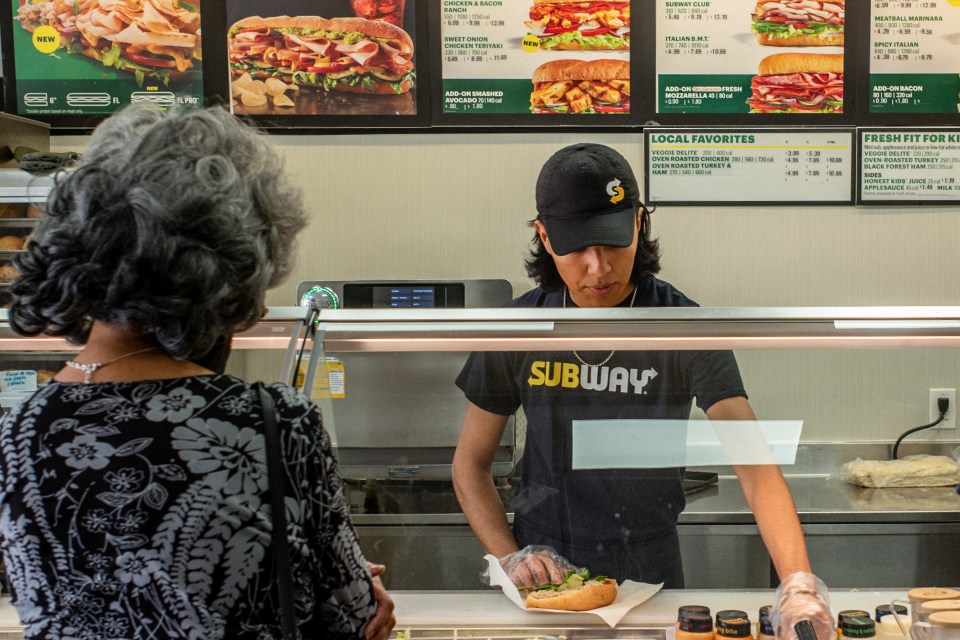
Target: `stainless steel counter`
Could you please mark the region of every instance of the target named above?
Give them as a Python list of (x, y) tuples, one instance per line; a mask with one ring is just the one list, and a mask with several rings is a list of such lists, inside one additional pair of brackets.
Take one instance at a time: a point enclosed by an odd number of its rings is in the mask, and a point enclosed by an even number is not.
[[(916, 584), (946, 584), (960, 574), (960, 561), (955, 550), (960, 547), (960, 498), (951, 487), (899, 489), (865, 489), (822, 475), (786, 476), (796, 503), (814, 570), (831, 587), (888, 587), (905, 582)], [(353, 516), (365, 551), (370, 558), (394, 567), (385, 579), (389, 587), (408, 589), (435, 587), (457, 589), (476, 588), (484, 553), (468, 525), (448, 483), (432, 483), (429, 495), (406, 486), (399, 498), (378, 498), (378, 514), (360, 513)], [(688, 496), (687, 505), (678, 522), (688, 588), (762, 588), (774, 585), (769, 558), (736, 477), (722, 475), (718, 484)], [(500, 490), (507, 505), (512, 497), (508, 488)], [(898, 569), (892, 572), (889, 558), (898, 558)], [(370, 497), (361, 493), (350, 501)]]
[[(874, 489), (857, 487), (842, 481), (822, 476), (787, 476), (787, 481), (803, 524), (864, 523), (907, 523), (960, 522), (960, 497), (952, 487)], [(722, 524), (751, 524), (754, 520), (735, 477), (721, 477), (718, 485), (688, 496), (686, 508), (679, 520), (681, 524), (717, 523)]]
[[(786, 476), (803, 524), (870, 523), (960, 523), (960, 497), (952, 487), (871, 489), (858, 487), (823, 475)], [(358, 509), (352, 518), (356, 525), (458, 525), (467, 523), (449, 482), (418, 483), (414, 481), (410, 483), (377, 483), (372, 496), (360, 486), (355, 486), (351, 501)], [(754, 519), (735, 476), (721, 476), (718, 484), (687, 496), (687, 505), (679, 520), (679, 524), (753, 524)], [(501, 495), (507, 505), (509, 518), (512, 493), (508, 488), (501, 488)], [(369, 507), (371, 498), (376, 502), (379, 513), (364, 512), (364, 502)]]

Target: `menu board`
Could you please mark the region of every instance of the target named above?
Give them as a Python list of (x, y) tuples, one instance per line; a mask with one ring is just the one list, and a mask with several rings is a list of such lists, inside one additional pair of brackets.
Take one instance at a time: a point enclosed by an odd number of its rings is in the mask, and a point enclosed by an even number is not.
[(201, 42), (201, 16), (198, 3), (150, 3), (145, 0), (128, 0), (123, 3), (101, 3), (96, 0), (51, 0), (39, 1), (5, 0), (6, 19), (12, 15), (12, 30), (5, 18), (5, 38), (10, 37), (5, 62), (16, 81), (6, 83), (14, 92), (8, 99), (8, 109), (19, 115), (44, 119), (48, 117), (84, 117), (109, 114), (128, 104), (199, 107), (204, 103)]
[(960, 0), (875, 0), (871, 3), (870, 78), (869, 109), (871, 113), (957, 113), (960, 106)]
[(441, 94), (438, 104), (441, 114), (508, 114), (532, 116), (564, 116), (574, 123), (583, 122), (583, 116), (602, 115), (608, 122), (630, 112), (630, 3), (625, 1), (594, 3), (534, 2), (530, 0), (436, 0), (440, 6)]
[(765, 1), (749, 0), (656, 0), (656, 76), (657, 114), (755, 114), (758, 121), (772, 114), (804, 114), (820, 116), (826, 121), (844, 112), (844, 81), (845, 3), (803, 0)]
[(866, 204), (960, 203), (960, 128), (899, 129), (860, 129), (860, 181), (858, 202)]
[(845, 128), (828, 129), (694, 129), (646, 129), (645, 134), (646, 164), (646, 201), (653, 205), (706, 203), (715, 204), (853, 204), (853, 177), (854, 130)]
[(418, 110), (418, 61), (414, 39), (416, 19), (414, 2), (401, 0), (231, 0), (226, 7), (226, 32), (227, 68), (222, 71), (228, 75), (232, 112), (278, 122), (289, 120), (301, 124), (326, 122), (315, 116), (415, 116)]

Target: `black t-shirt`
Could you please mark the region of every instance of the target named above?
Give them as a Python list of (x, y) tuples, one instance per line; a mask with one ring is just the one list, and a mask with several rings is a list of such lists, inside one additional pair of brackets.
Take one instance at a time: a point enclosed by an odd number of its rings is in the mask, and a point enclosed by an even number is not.
[[(472, 353), (456, 381), (469, 401), (488, 412), (509, 416), (522, 406), (527, 422), (521, 481), (514, 504), (514, 532), (521, 544), (549, 544), (580, 565), (618, 577), (667, 582), (670, 587), (682, 582), (676, 533), (676, 521), (685, 504), (682, 488), (682, 468), (655, 469), (571, 470), (571, 424), (572, 420), (611, 419), (688, 419), (694, 397), (702, 410), (725, 398), (746, 396), (734, 356), (730, 351), (617, 351), (604, 365), (595, 367), (582, 364), (571, 350), (546, 352), (480, 352)], [(698, 306), (670, 284), (650, 276), (639, 285), (634, 307), (685, 307)], [(561, 293), (536, 288), (511, 302), (508, 307), (561, 307)], [(610, 352), (577, 352), (586, 363), (602, 363)], [(629, 298), (620, 306), (629, 306)]]

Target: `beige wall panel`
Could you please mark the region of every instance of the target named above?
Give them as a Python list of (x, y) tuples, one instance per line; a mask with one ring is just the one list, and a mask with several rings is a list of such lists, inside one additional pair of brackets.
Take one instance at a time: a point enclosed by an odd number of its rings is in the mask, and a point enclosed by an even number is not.
[[(312, 219), (297, 248), (297, 265), (290, 280), (269, 295), (269, 305), (293, 305), (299, 279), (506, 278), (518, 294), (530, 288), (522, 263), (533, 232), (525, 224), (535, 215), (534, 184), (541, 165), (550, 154), (565, 144), (586, 140), (613, 145), (630, 160), (642, 182), (643, 142), (639, 134), (430, 134), (272, 136), (294, 185), (302, 190)], [(887, 208), (761, 206), (757, 207), (660, 207), (652, 218), (663, 247), (663, 277), (705, 306), (960, 305), (960, 249), (960, 210), (951, 207)], [(804, 419), (803, 441), (891, 440), (906, 429), (927, 422), (927, 388), (960, 387), (960, 353), (952, 351), (858, 350), (743, 352), (738, 354), (751, 401), (761, 418)], [(253, 377), (273, 378), (280, 362), (276, 354), (254, 354), (230, 368)], [(82, 149), (83, 137), (54, 137), (55, 150)], [(957, 440), (954, 432), (928, 431), (912, 436), (910, 440)]]

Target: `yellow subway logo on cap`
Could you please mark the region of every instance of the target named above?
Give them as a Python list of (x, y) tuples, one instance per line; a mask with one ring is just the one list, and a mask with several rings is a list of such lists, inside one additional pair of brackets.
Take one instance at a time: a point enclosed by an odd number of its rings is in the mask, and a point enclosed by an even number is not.
[(606, 193), (612, 196), (610, 199), (611, 203), (616, 204), (623, 200), (625, 196), (625, 192), (621, 185), (620, 179), (614, 179), (606, 185)]

